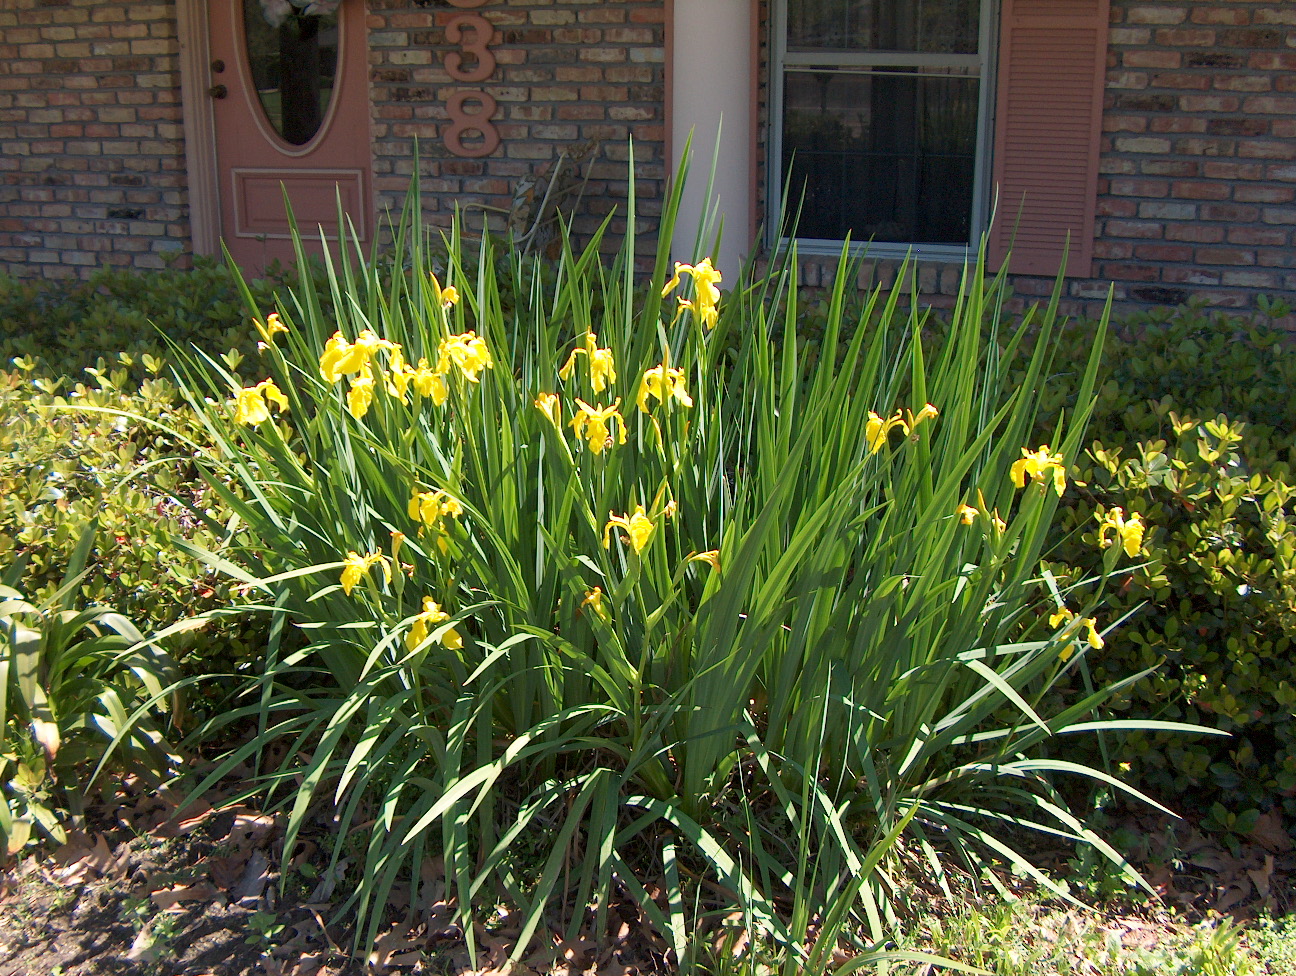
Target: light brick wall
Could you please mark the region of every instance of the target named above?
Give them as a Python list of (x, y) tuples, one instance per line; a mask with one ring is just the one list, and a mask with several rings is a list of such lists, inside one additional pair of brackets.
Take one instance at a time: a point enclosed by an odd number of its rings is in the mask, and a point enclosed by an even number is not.
[(0, 266), (21, 277), (83, 277), (101, 263), (155, 269), (189, 249), (175, 18), (173, 4), (143, 0), (5, 0), (0, 6)]
[[(480, 83), (457, 82), (444, 72), (444, 55), (459, 48), (445, 38), (445, 23), (461, 10), (420, 0), (370, 0), (370, 46), (375, 127), (375, 177), (380, 209), (397, 209), (409, 184), (417, 139), (425, 210), (433, 224), (448, 225), (456, 205), (481, 204), (507, 209), (520, 182), (545, 173), (565, 148), (593, 139), (600, 147), (575, 225), (577, 234), (589, 234), (614, 207), (624, 215), (628, 189), (628, 140), (633, 136), (636, 156), (635, 175), (641, 233), (650, 238), (666, 177), (664, 106), (664, 0), (492, 0), (470, 11), (484, 16), (495, 28), (489, 47), (498, 64), (491, 77)], [(441, 137), (449, 94), (464, 89), (484, 90), (499, 103), (493, 118), (502, 145), (487, 158), (471, 159), (452, 156)], [(618, 245), (625, 226), (618, 218), (613, 224), (607, 246)], [(480, 227), (481, 211), (471, 214), (471, 225)]]

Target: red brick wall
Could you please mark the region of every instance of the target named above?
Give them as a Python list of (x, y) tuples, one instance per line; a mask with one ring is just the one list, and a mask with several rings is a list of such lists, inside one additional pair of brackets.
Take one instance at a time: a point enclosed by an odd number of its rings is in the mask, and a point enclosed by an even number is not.
[[(1296, 2), (1282, 0), (1113, 0), (1093, 279), (1068, 282), (1069, 310), (1091, 311), (1113, 281), (1118, 303), (1129, 309), (1196, 298), (1222, 308), (1254, 309), (1259, 294), (1296, 296)], [(651, 216), (665, 184), (664, 0), (488, 0), (477, 9), (495, 28), (489, 46), (499, 65), (480, 85), (456, 82), (445, 73), (446, 22), (459, 11), (440, 0), (369, 0), (375, 170), (380, 208), (398, 205), (408, 183), (418, 139), (426, 204), (432, 221), (445, 224), (456, 204), (483, 203), (507, 209), (519, 183), (544, 173), (565, 147), (593, 139), (601, 145), (576, 228), (586, 234), (612, 208), (625, 202), (627, 137), (635, 137), (640, 213)], [(156, 268), (189, 247), (173, 3), (147, 0), (5, 0), (0, 10), (0, 264), (23, 276), (81, 276), (100, 263)], [(477, 87), (499, 103), (493, 121), (504, 141), (484, 160), (454, 157), (442, 141), (446, 98), (456, 90)], [(953, 291), (956, 269), (931, 265), (918, 273), (921, 291), (937, 298)], [(1024, 298), (1047, 293), (1051, 281), (1018, 277), (1014, 286)], [(866, 267), (862, 280), (892, 281), (894, 263)], [(824, 282), (822, 262), (806, 262), (806, 281)]]
[(1296, 292), (1296, 2), (1137, 2), (1116, 0), (1109, 40), (1109, 69), (1095, 276), (1117, 280), (1119, 297), (1141, 302), (1176, 303), (1198, 293), (1214, 306), (1251, 309), (1258, 294)]
[[(1070, 313), (1095, 313), (1113, 283), (1116, 305), (1127, 310), (1197, 299), (1222, 309), (1255, 310), (1258, 295), (1279, 295), (1296, 305), (1296, 5), (1291, 0), (1112, 0), (1093, 278), (1068, 281), (1065, 306)], [(919, 291), (938, 301), (956, 293), (958, 270), (931, 264), (918, 270)], [(1053, 280), (1017, 276), (1013, 288), (1026, 300), (1050, 294)], [(893, 282), (897, 262), (873, 262), (862, 269), (861, 284)], [(806, 259), (801, 272), (808, 284), (826, 284), (830, 276), (830, 263)]]
[[(412, 0), (370, 0), (370, 43), (375, 126), (376, 183), (382, 207), (397, 207), (408, 187), (417, 139), (425, 209), (433, 223), (447, 225), (456, 205), (481, 204), (507, 209), (520, 182), (545, 174), (565, 148), (591, 139), (600, 145), (575, 225), (578, 233), (589, 233), (614, 206), (624, 213), (627, 191), (628, 139), (634, 138), (636, 187), (641, 218), (654, 216), (665, 181), (664, 72), (664, 4), (662, 0), (493, 0), (470, 10), (485, 17), (495, 29), (489, 47), (498, 64), (491, 77), (480, 83), (455, 82), (444, 70), (443, 58), (459, 48), (446, 40), (445, 24), (459, 9)], [(492, 95), (499, 105), (492, 120), (503, 142), (488, 158), (471, 159), (452, 156), (441, 137), (447, 96), (460, 89), (480, 89)], [(609, 244), (618, 242), (624, 226), (616, 221)], [(470, 222), (480, 227), (481, 211), (473, 212)]]
[(0, 266), (24, 277), (70, 277), (85, 274), (100, 264), (157, 268), (189, 249), (175, 19), (172, 4), (134, 0), (5, 0), (0, 6)]

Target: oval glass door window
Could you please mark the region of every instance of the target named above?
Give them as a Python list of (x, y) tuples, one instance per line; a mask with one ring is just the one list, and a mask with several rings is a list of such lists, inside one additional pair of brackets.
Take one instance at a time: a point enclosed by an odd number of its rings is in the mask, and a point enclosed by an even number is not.
[(299, 6), (286, 0), (244, 0), (244, 26), (246, 47), (254, 85), (264, 113), (276, 132), (289, 144), (299, 146), (309, 142), (318, 132), (327, 113), (337, 77), (339, 33), (336, 4), (327, 2), (313, 5), (335, 9), (326, 14), (308, 13), (312, 6)]

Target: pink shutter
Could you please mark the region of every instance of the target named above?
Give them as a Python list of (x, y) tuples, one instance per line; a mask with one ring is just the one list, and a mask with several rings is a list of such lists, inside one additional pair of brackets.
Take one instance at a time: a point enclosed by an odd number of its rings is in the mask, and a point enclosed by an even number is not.
[(1011, 272), (1026, 274), (1056, 275), (1066, 248), (1068, 277), (1089, 277), (1091, 268), (1109, 6), (1109, 0), (1003, 0), (995, 127), (993, 177), (997, 195), (997, 212), (990, 242), (991, 257), (997, 267), (1012, 246)]

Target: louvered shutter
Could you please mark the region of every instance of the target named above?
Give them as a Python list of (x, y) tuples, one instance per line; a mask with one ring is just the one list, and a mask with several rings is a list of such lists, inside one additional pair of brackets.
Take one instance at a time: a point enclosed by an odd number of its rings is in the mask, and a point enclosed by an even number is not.
[(997, 193), (997, 214), (989, 245), (996, 267), (1012, 245), (1011, 272), (1026, 274), (1056, 275), (1070, 236), (1067, 264), (1068, 277), (1089, 277), (1091, 270), (1109, 0), (1003, 0), (995, 127), (993, 177)]

